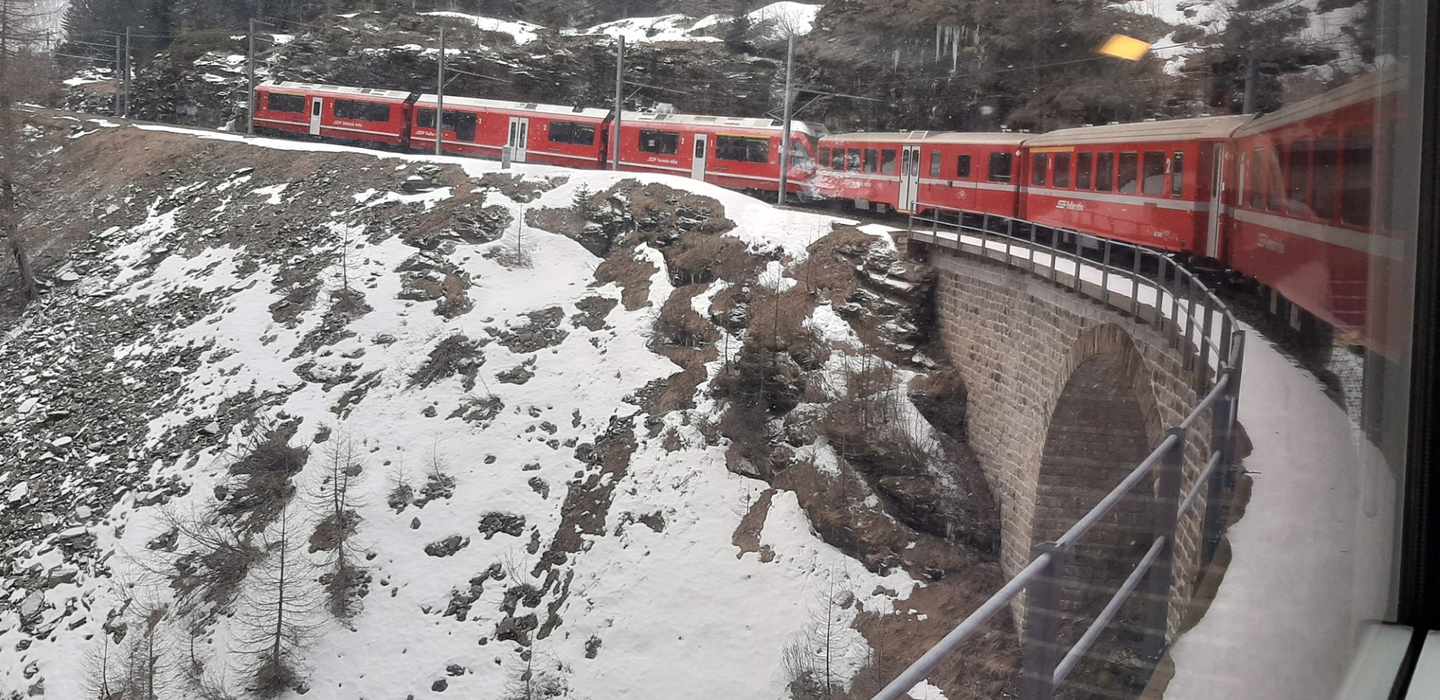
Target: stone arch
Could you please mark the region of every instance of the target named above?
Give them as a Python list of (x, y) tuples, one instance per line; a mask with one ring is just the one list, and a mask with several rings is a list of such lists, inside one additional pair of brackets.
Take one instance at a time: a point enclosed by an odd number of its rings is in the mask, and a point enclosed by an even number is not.
[[(1031, 546), (1055, 541), (1128, 475), (1153, 449), (1164, 436), (1151, 372), (1134, 340), (1120, 327), (1108, 324), (1083, 329), (1062, 366), (1049, 412), (1038, 461), (1031, 529)], [(1061, 643), (1074, 642), (1144, 554), (1154, 539), (1154, 481), (1148, 477), (1082, 537), (1062, 572), (1059, 607)], [(1125, 618), (1154, 619), (1152, 607), (1166, 602), (1135, 600), (1127, 604)]]

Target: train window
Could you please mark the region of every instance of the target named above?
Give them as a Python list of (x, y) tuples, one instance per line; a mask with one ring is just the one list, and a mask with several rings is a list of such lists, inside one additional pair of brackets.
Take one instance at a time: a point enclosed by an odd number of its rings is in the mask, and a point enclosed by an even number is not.
[(832, 169), (837, 170), (845, 170), (845, 149), (841, 148), (837, 148), (832, 151), (830, 164)]
[(1046, 185), (1048, 165), (1048, 156), (1044, 154), (1038, 154), (1033, 156), (1032, 161), (1032, 176), (1031, 180), (1033, 185)]
[(868, 173), (876, 173), (879, 169), (879, 153), (877, 149), (866, 149), (864, 152), (864, 171)]
[(1327, 220), (1332, 219), (1335, 213), (1335, 197), (1338, 186), (1338, 143), (1334, 136), (1327, 134), (1316, 141), (1313, 156), (1313, 193), (1311, 203), (1312, 209), (1319, 218)]
[(962, 155), (958, 157), (957, 170), (957, 177), (962, 178), (967, 178), (971, 177), (971, 156), (967, 155)]
[(272, 93), (267, 98), (268, 110), (273, 112), (296, 113), (304, 113), (306, 98), (300, 95), (295, 95)]
[(1133, 194), (1138, 191), (1138, 180), (1139, 154), (1132, 152), (1124, 152), (1119, 155), (1118, 164), (1118, 193)]
[(593, 146), (595, 142), (596, 130), (594, 126), (571, 122), (554, 122), (549, 125), (548, 138), (550, 142), (586, 146)]
[(831, 150), (827, 147), (821, 147), (819, 158), (821, 164), (825, 167), (829, 167), (831, 163)]
[(740, 162), (767, 163), (770, 161), (770, 143), (768, 139), (727, 136), (717, 136), (715, 152), (716, 158), (722, 160)]
[(847, 158), (846, 169), (850, 171), (858, 172), (861, 170), (862, 160), (861, 151), (858, 149), (849, 149)]
[(998, 182), (1009, 182), (1011, 179), (1013, 164), (1013, 154), (1008, 153), (992, 153), (989, 159), (988, 180)]
[(1098, 154), (1096, 167), (1095, 182), (1097, 191), (1112, 191), (1114, 187), (1114, 170), (1115, 154), (1107, 152)]
[(1164, 178), (1166, 162), (1165, 154), (1161, 152), (1145, 152), (1143, 156), (1143, 173), (1142, 192), (1147, 195), (1160, 195), (1164, 193)]
[(1367, 128), (1349, 131), (1344, 135), (1345, 149), (1343, 155), (1343, 184), (1341, 203), (1341, 218), (1344, 223), (1359, 226), (1366, 226), (1370, 224), (1371, 182), (1373, 155), (1372, 135)]
[(1263, 164), (1262, 152), (1261, 148), (1256, 148), (1249, 156), (1246, 174), (1245, 200), (1249, 207), (1256, 209), (1262, 208), (1264, 201), (1264, 188), (1262, 164)]
[(1062, 154), (1056, 154), (1053, 159), (1053, 186), (1059, 188), (1069, 188), (1071, 184), (1071, 155), (1067, 153)]
[(680, 137), (677, 133), (646, 130), (641, 130), (639, 149), (644, 152), (666, 155), (678, 154)]
[(344, 119), (351, 119), (374, 122), (389, 122), (391, 114), (391, 105), (380, 103), (338, 99), (334, 103), (334, 117)]
[(1274, 212), (1282, 209), (1284, 197), (1281, 166), (1285, 162), (1286, 156), (1283, 144), (1277, 146), (1270, 153), (1270, 157), (1264, 160), (1264, 174), (1266, 178), (1266, 207)]
[(1087, 190), (1091, 189), (1092, 181), (1093, 153), (1081, 153), (1077, 155), (1076, 188), (1082, 190)]
[[(884, 150), (882, 153), (882, 158), (881, 173), (887, 175), (893, 175), (897, 174), (897, 155), (895, 150)], [(918, 166), (914, 169), (918, 171)]]
[(1183, 152), (1175, 151), (1171, 157), (1171, 185), (1170, 192), (1172, 197), (1181, 197), (1183, 192), (1184, 174), (1184, 156)]
[(930, 177), (935, 178), (939, 178), (942, 176), (943, 166), (943, 155), (937, 152), (932, 152), (930, 159)]
[[(443, 121), (447, 129), (455, 131), (458, 139), (464, 141), (473, 141), (478, 123), (478, 117), (475, 113), (446, 111), (443, 115)], [(434, 128), (435, 109), (420, 109), (417, 113), (417, 125), (423, 128)]]
[(1309, 139), (1295, 141), (1290, 145), (1285, 173), (1288, 206), (1293, 213), (1302, 214), (1307, 212), (1309, 197), (1311, 157), (1314, 149), (1313, 143)]

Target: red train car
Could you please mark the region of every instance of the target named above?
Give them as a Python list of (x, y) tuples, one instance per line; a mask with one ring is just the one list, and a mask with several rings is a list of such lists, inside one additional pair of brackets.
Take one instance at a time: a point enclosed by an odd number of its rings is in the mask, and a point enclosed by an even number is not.
[(816, 176), (816, 187), (822, 198), (852, 201), (857, 207), (912, 213), (933, 205), (1014, 216), (1016, 209), (1014, 170), (1015, 152), (1026, 136), (1014, 133), (964, 133), (915, 131), (895, 133), (859, 133), (824, 136), (820, 141), (820, 166)]
[(1021, 150), (1019, 217), (1038, 223), (1088, 233), (1157, 249), (1219, 259), (1225, 198), (1224, 155), (1233, 131), (1252, 119), (1247, 116), (1223, 116), (1063, 129), (1026, 139)]
[(406, 147), (410, 138), (410, 106), (420, 95), (400, 91), (295, 83), (267, 83), (257, 86), (255, 101), (256, 106), (254, 122), (257, 128), (291, 134), (342, 141)]
[[(782, 126), (775, 120), (647, 112), (626, 113), (622, 119), (621, 169), (672, 174), (702, 180), (732, 189), (778, 192), (782, 142)], [(814, 196), (813, 181), (816, 168), (816, 128), (802, 122), (793, 122), (792, 129), (790, 166), (787, 191), (803, 197)]]
[[(578, 168), (599, 168), (604, 167), (608, 141), (608, 112), (598, 109), (572, 108), (553, 105), (446, 96), (443, 107), (444, 151), (450, 154), (500, 159), (505, 148), (510, 148), (512, 161), (523, 163), (535, 163)], [(434, 152), (436, 95), (425, 94), (418, 99), (414, 109), (410, 147), (416, 151)]]
[(1388, 305), (1371, 297), (1369, 279), (1387, 274), (1388, 265), (1400, 255), (1400, 247), (1381, 223), (1374, 202), (1385, 199), (1382, 174), (1388, 166), (1377, 161), (1376, 140), (1384, 119), (1397, 116), (1396, 90), (1400, 83), (1395, 73), (1383, 71), (1370, 74), (1321, 95), (1259, 118), (1234, 133), (1232, 171), (1233, 201), (1228, 223), (1225, 260), (1232, 268), (1270, 287), (1272, 312), (1285, 301), (1292, 326), (1301, 327), (1303, 319), (1299, 307), (1336, 329), (1342, 337), (1390, 355), (1386, 340)]
[[(622, 170), (664, 173), (693, 178), (733, 189), (778, 192), (782, 127), (774, 120), (651, 112), (625, 112), (622, 125), (621, 160)], [(604, 110), (446, 96), (443, 112), (443, 151), (450, 154), (499, 159), (506, 148), (515, 162), (595, 169), (608, 167), (611, 156), (611, 113)], [(434, 151), (436, 95), (285, 82), (263, 84), (257, 88), (255, 124), (265, 130), (334, 140), (380, 144), (424, 152)], [(817, 130), (803, 122), (792, 123), (792, 145), (788, 191), (801, 196), (812, 196)]]

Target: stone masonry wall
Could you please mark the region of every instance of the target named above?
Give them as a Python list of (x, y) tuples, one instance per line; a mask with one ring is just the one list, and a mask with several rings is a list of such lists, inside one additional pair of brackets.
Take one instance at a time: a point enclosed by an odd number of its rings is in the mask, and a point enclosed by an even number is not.
[[(1006, 575), (1016, 575), (1033, 557), (1037, 517), (1046, 522), (1059, 515), (1073, 519), (1088, 510), (1089, 505), (1048, 503), (1049, 494), (1073, 492), (1065, 489), (1040, 488), (1042, 464), (1053, 415), (1075, 369), (1094, 357), (1118, 355), (1143, 423), (1147, 445), (1124, 456), (1146, 455), (1163, 438), (1165, 428), (1180, 423), (1203, 394), (1194, 383), (1194, 373), (1184, 370), (1182, 354), (1158, 331), (1094, 300), (1066, 290), (1023, 269), (914, 241), (910, 244), (938, 270), (937, 313), (945, 351), (968, 385), (969, 439), (980, 458), (1001, 511), (1002, 531), (1001, 563)], [(1176, 545), (1176, 573), (1168, 613), (1168, 633), (1173, 637), (1199, 568), (1204, 503), (1197, 503), (1181, 520)], [(1180, 494), (1192, 488), (1209, 452), (1210, 423), (1207, 415), (1189, 432)], [(1046, 485), (1062, 480), (1091, 481), (1113, 477), (1072, 469), (1068, 474), (1047, 475)], [(1012, 608), (1018, 626), (1024, 622), (1024, 601)], [(1055, 537), (1055, 524), (1042, 525), (1040, 536)]]

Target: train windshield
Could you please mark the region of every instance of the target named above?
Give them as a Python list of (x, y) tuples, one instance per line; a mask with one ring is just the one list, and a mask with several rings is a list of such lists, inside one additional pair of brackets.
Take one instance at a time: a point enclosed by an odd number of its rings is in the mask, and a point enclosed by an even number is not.
[(1440, 699), (1440, 113), (1440, 0), (0, 0), (0, 699), (359, 698), (845, 700), (1212, 700)]

